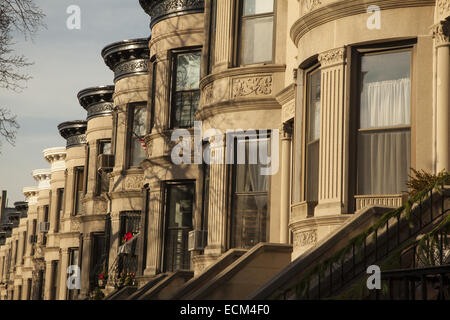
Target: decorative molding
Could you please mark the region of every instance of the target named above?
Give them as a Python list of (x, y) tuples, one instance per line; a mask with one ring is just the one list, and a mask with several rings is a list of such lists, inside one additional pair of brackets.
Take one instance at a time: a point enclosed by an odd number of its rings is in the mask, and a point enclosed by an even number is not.
[(65, 122), (58, 125), (58, 129), (61, 135), (67, 142), (66, 149), (77, 146), (83, 145), (87, 143), (85, 134), (87, 127), (87, 121), (83, 120), (79, 120), (75, 121)]
[(69, 148), (80, 146), (87, 144), (87, 139), (85, 134), (81, 134), (83, 135), (70, 136), (72, 137), (67, 138), (67, 144), (66, 148), (68, 149)]
[(125, 77), (132, 75), (134, 76), (140, 74), (147, 74), (149, 70), (148, 65), (148, 60), (143, 59), (139, 59), (137, 60), (127, 61), (120, 64), (114, 69), (115, 78), (115, 82), (116, 81)]
[(125, 190), (138, 190), (142, 189), (143, 185), (143, 176), (141, 175), (131, 175), (126, 177), (124, 182), (123, 186)]
[(232, 79), (232, 98), (245, 97), (249, 96), (270, 95), (272, 94), (273, 86), (273, 80), (271, 75), (267, 75), (265, 76), (256, 76), (245, 78), (236, 78)]
[(371, 4), (377, 5), (383, 10), (387, 10), (401, 8), (435, 6), (437, 0), (373, 0), (369, 1), (365, 0), (346, 0), (344, 1), (336, 1), (326, 5), (324, 5), (306, 14), (299, 19), (292, 25), (290, 33), (291, 38), (297, 47), (298, 46), (300, 39), (306, 34), (312, 30), (326, 23), (350, 16), (362, 14), (367, 14), (367, 7)]
[(442, 16), (446, 14), (444, 13), (450, 13), (450, 1), (448, 0), (438, 0), (437, 5), (439, 15)]
[(432, 36), (435, 41), (436, 46), (444, 45), (446, 44), (450, 44), (450, 20), (448, 19), (443, 21), (442, 21), (432, 26)]
[(204, 13), (204, 0), (139, 0), (141, 6), (147, 14), (151, 17), (151, 21), (150, 26), (151, 28), (157, 23), (162, 20), (175, 16), (197, 13)]
[(114, 107), (113, 103), (108, 102), (106, 103), (102, 103), (94, 105), (88, 108), (87, 119), (89, 120), (93, 118), (98, 117), (112, 115)]
[(346, 51), (344, 47), (340, 48), (334, 49), (319, 54), (318, 59), (320, 63), (322, 68), (326, 67), (330, 67), (335, 65), (338, 64), (343, 64), (345, 61), (345, 51)]
[(202, 96), (202, 101), (201, 105), (209, 105), (214, 103), (215, 102), (214, 95), (214, 83), (212, 82), (205, 86), (201, 92)]
[(319, 0), (303, 0), (303, 5), (304, 11), (302, 12), (306, 13), (310, 12), (314, 10), (323, 3)]
[(314, 244), (317, 242), (318, 235), (317, 234), (317, 230), (307, 230), (309, 231), (305, 231), (298, 233), (294, 233), (293, 238), (293, 243), (294, 247), (302, 247)]

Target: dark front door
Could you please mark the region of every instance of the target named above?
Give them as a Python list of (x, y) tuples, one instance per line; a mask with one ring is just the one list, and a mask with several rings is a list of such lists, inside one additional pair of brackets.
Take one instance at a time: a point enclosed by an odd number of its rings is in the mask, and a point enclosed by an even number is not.
[(165, 207), (165, 235), (164, 258), (164, 271), (169, 272), (180, 270), (190, 270), (190, 254), (188, 250), (188, 233), (193, 230), (193, 219), (194, 197), (195, 183), (180, 183), (178, 184), (167, 184), (166, 188)]

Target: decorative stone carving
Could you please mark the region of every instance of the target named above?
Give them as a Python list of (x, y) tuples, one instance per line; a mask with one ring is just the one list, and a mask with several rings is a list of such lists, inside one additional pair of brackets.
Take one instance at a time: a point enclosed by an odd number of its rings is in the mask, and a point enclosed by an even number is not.
[(125, 190), (139, 190), (142, 188), (143, 184), (143, 177), (140, 175), (130, 175), (125, 178), (124, 187)]
[(293, 237), (294, 247), (302, 247), (306, 246), (311, 245), (317, 242), (317, 230), (308, 230), (310, 231), (306, 231), (298, 233), (294, 233)]
[(283, 121), (287, 121), (295, 117), (295, 102), (293, 101), (283, 106), (282, 113), (282, 119)]
[(86, 135), (84, 134), (82, 135), (72, 136), (67, 139), (67, 145), (66, 147), (68, 148), (85, 144), (87, 143)]
[(248, 96), (271, 95), (273, 88), (273, 83), (272, 76), (253, 76), (255, 77), (243, 78), (234, 78), (232, 82), (233, 83), (232, 88), (232, 98), (243, 97)]
[(435, 38), (436, 45), (441, 45), (450, 42), (450, 20), (446, 20), (442, 21), (439, 23), (432, 26), (432, 33), (434, 40)]
[(438, 8), (439, 15), (444, 15), (446, 13), (450, 12), (450, 1), (448, 0), (438, 0), (437, 6)]
[(304, 12), (305, 13), (306, 13), (310, 12), (314, 10), (319, 6), (322, 4), (320, 0), (303, 0)]
[(334, 64), (344, 63), (345, 59), (345, 48), (336, 48), (338, 49), (333, 49), (320, 54), (319, 53), (318, 59), (322, 67), (326, 67), (336, 65)]
[(97, 214), (102, 214), (106, 213), (107, 209), (107, 202), (105, 201), (96, 201), (94, 204), (94, 213)]
[(70, 224), (70, 231), (73, 232), (80, 232), (80, 221), (76, 220), (72, 220)]
[(141, 73), (148, 73), (148, 60), (145, 60), (141, 59), (139, 60), (129, 61), (122, 63), (116, 67), (114, 71), (116, 80), (124, 77), (131, 74), (135, 75)]
[(73, 147), (81, 145), (86, 144), (86, 137), (85, 133), (87, 128), (87, 121), (82, 120), (72, 121), (62, 123), (58, 125), (58, 129), (62, 137), (67, 140), (66, 149)]
[(114, 107), (113, 103), (100, 103), (102, 104), (98, 104), (91, 106), (88, 110), (87, 119), (91, 119), (98, 116), (102, 116), (111, 115), (113, 112)]
[(151, 18), (151, 22), (150, 26), (152, 27), (158, 22), (171, 16), (196, 13), (202, 13), (204, 10), (204, 0), (139, 0), (140, 4), (142, 7)]
[(213, 83), (209, 83), (211, 84), (206, 85), (202, 91), (203, 102), (202, 105), (209, 105), (213, 103), (214, 103), (214, 88)]

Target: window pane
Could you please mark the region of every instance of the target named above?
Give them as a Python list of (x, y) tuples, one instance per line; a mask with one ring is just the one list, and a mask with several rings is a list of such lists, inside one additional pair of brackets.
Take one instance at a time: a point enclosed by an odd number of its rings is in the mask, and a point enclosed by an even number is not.
[(131, 140), (131, 146), (130, 165), (135, 167), (139, 166), (142, 161), (146, 158), (146, 153), (141, 141), (140, 140), (145, 136), (147, 128), (147, 110), (146, 106), (135, 106), (133, 112), (133, 124)]
[(406, 183), (408, 179), (408, 174), (410, 166), (410, 130), (403, 130), (405, 131), (372, 133), (361, 133), (358, 138), (358, 194), (362, 195), (379, 194), (399, 194), (407, 191)]
[(321, 92), (321, 74), (319, 70), (309, 76), (309, 91), (308, 95), (309, 107), (308, 132), (308, 142), (316, 140), (320, 138), (320, 114)]
[(199, 87), (200, 76), (201, 52), (189, 52), (191, 53), (178, 54), (177, 57), (176, 83), (176, 91), (180, 91), (198, 89)]
[(318, 192), (319, 170), (319, 139), (317, 141), (309, 145), (307, 149), (307, 184), (306, 188), (307, 192), (307, 201), (318, 202)]
[(247, 15), (251, 15), (267, 13), (273, 12), (273, 8), (274, 2), (273, 0), (244, 0), (244, 16)]
[(188, 128), (193, 126), (194, 121), (195, 117), (195, 113), (198, 109), (200, 96), (200, 92), (198, 91), (181, 92), (177, 93), (175, 98), (174, 123), (174, 127), (183, 128)]
[(362, 56), (361, 67), (362, 90), (361, 95), (360, 128), (372, 128), (405, 125), (410, 125), (410, 69), (411, 53), (408, 51)]
[(147, 112), (147, 110), (145, 106), (134, 107), (133, 124), (133, 132), (136, 137), (143, 137), (146, 133)]
[(103, 154), (107, 155), (111, 155), (112, 153), (112, 146), (111, 142), (102, 142), (101, 147), (100, 153)]
[(269, 17), (250, 19), (244, 19), (242, 26), (242, 55), (241, 64), (248, 64), (266, 62), (272, 61), (273, 50), (272, 46), (273, 42), (273, 16)]

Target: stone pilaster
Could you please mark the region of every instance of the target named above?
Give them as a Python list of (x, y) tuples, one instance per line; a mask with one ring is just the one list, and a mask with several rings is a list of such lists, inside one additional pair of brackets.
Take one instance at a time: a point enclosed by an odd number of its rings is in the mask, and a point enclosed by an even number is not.
[(52, 274), (53, 270), (52, 265), (52, 261), (46, 261), (45, 275), (44, 290), (44, 300), (50, 300), (51, 298), (51, 288), (53, 284), (52, 281)]
[(280, 243), (289, 244), (289, 227), (290, 205), (290, 171), (291, 151), (292, 129), (292, 125), (289, 123), (284, 123), (281, 129), (281, 142), (282, 146), (281, 165), (281, 188), (280, 215)]
[(92, 242), (92, 238), (90, 234), (85, 234), (83, 237), (83, 242), (82, 255), (81, 278), (81, 289), (80, 291), (81, 299), (83, 299), (89, 296), (89, 274), (91, 263), (91, 254)]
[(147, 265), (143, 275), (154, 275), (160, 272), (162, 268), (161, 264), (162, 250), (163, 244), (162, 225), (163, 221), (162, 216), (162, 192), (159, 185), (150, 188), (149, 210), (147, 237), (148, 240), (147, 245), (147, 260)]
[(213, 66), (214, 72), (221, 71), (230, 67), (232, 63), (232, 56), (233, 36), (232, 32), (233, 28), (233, 5), (234, 1), (230, 0), (222, 0), (217, 2), (217, 9), (215, 43), (214, 57), (215, 65)]
[(316, 216), (335, 215), (345, 212), (346, 205), (346, 191), (345, 184), (347, 168), (346, 164), (347, 158), (346, 148), (348, 144), (346, 140), (347, 122), (344, 102), (345, 62), (345, 48), (338, 48), (319, 54), (319, 60), (321, 67), (321, 117), (319, 167), (319, 202), (314, 214)]
[(61, 271), (59, 277), (59, 287), (60, 285), (59, 294), (59, 300), (66, 300), (67, 298), (67, 280), (68, 276), (66, 272), (68, 267), (69, 267), (69, 251), (67, 248), (63, 248), (61, 254)]
[(450, 170), (450, 151), (449, 147), (450, 141), (450, 105), (450, 20), (448, 17), (447, 19), (434, 25), (432, 29), (435, 44), (436, 82), (436, 140), (436, 171), (440, 173), (443, 169)]

